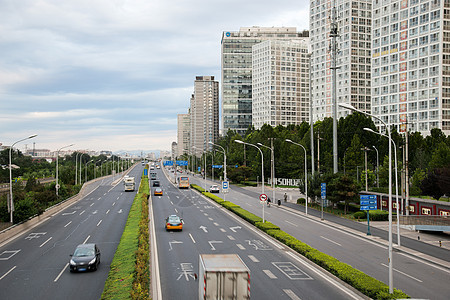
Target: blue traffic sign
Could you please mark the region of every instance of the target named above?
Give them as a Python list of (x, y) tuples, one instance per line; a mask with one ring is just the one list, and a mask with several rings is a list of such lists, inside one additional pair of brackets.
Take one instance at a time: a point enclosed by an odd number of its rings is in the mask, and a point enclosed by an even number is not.
[(229, 187), (228, 182), (229, 181), (223, 181), (222, 183), (222, 187), (224, 190), (228, 189), (228, 185)]
[(221, 169), (223, 166), (224, 165), (214, 165), (211, 167)]
[(323, 200), (326, 199), (326, 183), (321, 183), (321, 197)]
[(165, 166), (173, 166), (173, 161), (164, 161), (163, 164)]
[(375, 200), (377, 199), (376, 195), (360, 195), (360, 200)]
[(188, 161), (182, 160), (177, 160), (176, 163), (177, 165), (182, 166), (186, 166), (188, 165)]

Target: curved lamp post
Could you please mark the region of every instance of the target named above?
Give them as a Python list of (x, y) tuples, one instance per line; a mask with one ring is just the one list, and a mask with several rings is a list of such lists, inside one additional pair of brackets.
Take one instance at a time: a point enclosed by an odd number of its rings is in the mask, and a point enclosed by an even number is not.
[[(395, 174), (396, 194), (396, 201), (397, 225), (397, 232), (398, 246), (401, 246), (400, 239), (400, 235), (399, 216), (399, 212), (398, 193), (398, 172), (397, 165), (398, 167), (397, 158), (397, 150), (396, 152), (397, 147), (395, 142), (391, 139), (392, 144), (393, 142), (394, 148), (394, 154)], [(388, 137), (386, 135), (375, 131), (369, 128), (363, 128), (363, 130), (380, 135), (386, 137)], [(377, 153), (377, 164), (378, 162), (378, 151)]]
[(13, 203), (12, 181), (12, 153), (13, 146), (20, 142), (33, 138), (37, 136), (37, 134), (35, 134), (28, 137), (17, 141), (12, 144), (9, 150), (9, 167), (10, 183), (9, 188), (10, 186), (10, 204), (9, 208), (10, 216), (10, 222), (13, 223), (14, 201)]
[(60, 185), (59, 187), (58, 175), (59, 163), (58, 164), (59, 153), (62, 149), (70, 147), (74, 145), (75, 144), (69, 144), (71, 145), (64, 146), (57, 150), (56, 165), (56, 186), (55, 184), (56, 192), (56, 196), (58, 196), (59, 189)]
[[(257, 146), (253, 144), (247, 143), (240, 140), (234, 140), (234, 142), (246, 145), (249, 145), (254, 147), (258, 149), (261, 154), (262, 164), (262, 193), (260, 194), (264, 194), (264, 183), (265, 185), (264, 176), (264, 162), (263, 153), (261, 149)], [(262, 208), (263, 206), (263, 223), (265, 222), (265, 218), (264, 209), (265, 206), (263, 202)]]
[(301, 147), (303, 148), (305, 155), (305, 163), (304, 167), (305, 171), (305, 198), (306, 196), (305, 203), (305, 212), (307, 216), (308, 210), (308, 205), (307, 207), (308, 199), (308, 190), (307, 185), (308, 187), (307, 174), (307, 155), (306, 148), (302, 145), (298, 143), (296, 143), (289, 139), (286, 139), (285, 141)]
[(272, 198), (274, 202), (275, 200), (275, 184), (274, 186), (275, 178), (275, 174), (274, 157), (274, 149), (265, 145), (264, 145), (261, 143), (257, 143), (257, 145), (264, 147), (270, 150), (271, 150), (271, 165), (272, 189)]
[[(389, 185), (389, 242), (388, 253), (389, 259), (388, 257), (389, 267), (389, 293), (393, 294), (393, 255), (392, 250), (393, 252), (392, 245), (392, 147), (390, 142), (389, 143)], [(390, 127), (380, 118), (376, 116), (357, 109), (351, 105), (347, 103), (340, 103), (339, 106), (350, 110), (355, 111), (374, 118), (378, 120), (383, 123), (388, 134), (389, 141), (391, 140), (391, 136)]]

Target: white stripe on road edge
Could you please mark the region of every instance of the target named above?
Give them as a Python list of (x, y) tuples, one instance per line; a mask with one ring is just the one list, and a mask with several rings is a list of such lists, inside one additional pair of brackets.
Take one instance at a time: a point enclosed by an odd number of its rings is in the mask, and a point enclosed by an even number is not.
[(252, 261), (256, 263), (260, 262), (256, 257), (252, 255), (248, 255), (248, 256)]
[(269, 270), (263, 270), (263, 271), (269, 278), (273, 279), (277, 279), (277, 277)]
[(46, 243), (52, 239), (52, 237), (51, 237), (48, 239), (43, 243), (38, 247), (40, 247), (44, 246)]
[(67, 263), (64, 268), (63, 268), (59, 274), (55, 279), (54, 282), (57, 282), (63, 273), (69, 265), (69, 263)]
[(110, 211), (109, 208), (106, 212), (107, 215)]
[(87, 244), (86, 243), (90, 237), (90, 234), (85, 240), (83, 243), (83, 244)]
[(1, 280), (5, 277), (17, 267), (18, 266), (15, 266), (13, 267), (1, 277), (0, 276), (0, 280)]
[(330, 239), (326, 238), (322, 236), (319, 236), (322, 238), (337, 245), (342, 247), (342, 245), (341, 244), (334, 241)]
[[(415, 280), (419, 282), (423, 282), (423, 281), (412, 276), (405, 273), (394, 268), (393, 269), (393, 270), (403, 275)], [(382, 263), (381, 265), (383, 265), (385, 267), (389, 268), (389, 266), (387, 265)]]
[(288, 289), (283, 289), (283, 293), (284, 291), (288, 297), (293, 300), (300, 300), (302, 299), (298, 297), (292, 290)]
[(298, 227), (298, 225), (286, 220), (285, 221), (285, 222), (293, 226)]

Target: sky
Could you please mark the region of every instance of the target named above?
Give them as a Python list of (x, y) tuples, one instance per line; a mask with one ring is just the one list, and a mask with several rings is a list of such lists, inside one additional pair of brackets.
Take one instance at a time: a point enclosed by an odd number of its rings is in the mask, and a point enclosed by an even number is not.
[(221, 38), (224, 31), (239, 31), (240, 27), (296, 27), (299, 32), (309, 28), (309, 1), (261, 0), (161, 0), (0, 0), (0, 143), (8, 145), (34, 134), (35, 138), (23, 142), (16, 147), (22, 150), (31, 147), (54, 150), (72, 144), (71, 150), (170, 150), (172, 142), (177, 141), (177, 114), (187, 113), (190, 97), (193, 92), (195, 76), (212, 75), (220, 82)]

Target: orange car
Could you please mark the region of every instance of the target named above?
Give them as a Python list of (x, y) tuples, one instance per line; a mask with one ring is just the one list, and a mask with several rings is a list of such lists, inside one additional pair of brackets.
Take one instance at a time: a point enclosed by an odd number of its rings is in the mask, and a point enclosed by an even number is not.
[(158, 189), (157, 187), (154, 191), (154, 194), (155, 196), (158, 195), (162, 196), (163, 194), (163, 193), (162, 189), (158, 187)]
[(179, 217), (176, 215), (170, 215), (170, 216), (166, 218), (165, 227), (167, 231), (170, 230), (179, 230), (181, 231), (183, 227), (183, 220)]

